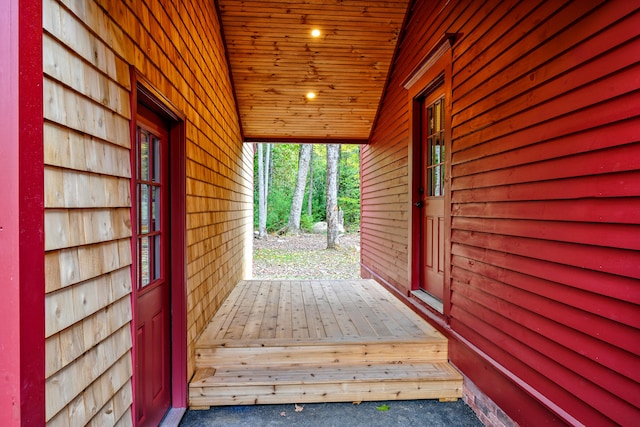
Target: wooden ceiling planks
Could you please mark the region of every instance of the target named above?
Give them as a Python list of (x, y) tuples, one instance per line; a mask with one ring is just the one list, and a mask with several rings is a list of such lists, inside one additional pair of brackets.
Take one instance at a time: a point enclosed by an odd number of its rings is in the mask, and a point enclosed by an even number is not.
[[(306, 141), (323, 142), (341, 141), (364, 142), (368, 140), (409, 0), (382, 1), (338, 0), (308, 0), (298, 1), (276, 0), (219, 0), (218, 3), (245, 141)], [(311, 34), (312, 29), (320, 29), (321, 36), (314, 38)], [(314, 92), (316, 96), (313, 100), (306, 97), (307, 92)]]

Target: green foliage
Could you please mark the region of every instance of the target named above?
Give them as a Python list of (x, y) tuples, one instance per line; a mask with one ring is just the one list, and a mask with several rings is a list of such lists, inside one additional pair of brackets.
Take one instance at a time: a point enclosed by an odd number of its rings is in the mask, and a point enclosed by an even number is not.
[[(296, 144), (273, 144), (271, 165), (272, 165), (269, 176), (269, 190), (267, 206), (267, 231), (272, 232), (276, 231), (283, 227), (288, 222), (288, 218), (293, 191), (295, 187), (299, 146)], [(258, 159), (257, 150), (254, 156), (254, 201), (254, 228), (258, 228), (258, 189), (257, 170)]]
[(346, 229), (350, 229), (350, 228), (359, 224), (360, 218), (360, 203), (359, 199), (355, 199), (346, 197), (338, 197), (338, 203), (341, 210), (342, 208), (344, 215), (344, 224)]
[(338, 201), (339, 207), (344, 211), (344, 218), (345, 228), (358, 225), (360, 221), (360, 147), (356, 145), (346, 146), (342, 147), (340, 166), (340, 171), (338, 195)]
[(293, 188), (274, 185), (270, 191), (267, 212), (267, 230), (270, 232), (278, 231), (287, 225), (290, 211)]
[(313, 216), (311, 215), (306, 214), (302, 214), (301, 217), (300, 226), (301, 230), (308, 232), (310, 232), (312, 229), (314, 222), (315, 222)]
[[(270, 174), (267, 220), (267, 232), (274, 232), (286, 227), (297, 176), (299, 144), (274, 144), (272, 152), (272, 168)], [(357, 227), (360, 219), (360, 177), (359, 173), (360, 147), (356, 145), (342, 145), (339, 169), (338, 194), (338, 203), (344, 214), (345, 228)], [(325, 206), (326, 202), (326, 147), (316, 143), (313, 148), (312, 166), (312, 214), (308, 215), (307, 211), (309, 191), (307, 187), (303, 204), (303, 214), (301, 218), (301, 230), (310, 231), (313, 223), (325, 220), (326, 216)], [(256, 177), (254, 189), (254, 227), (258, 227), (258, 186)], [(257, 177), (257, 151), (254, 163), (254, 176)], [(309, 183), (309, 177), (307, 177), (307, 186)]]
[[(313, 154), (312, 163), (313, 173), (312, 180), (313, 184), (312, 201), (312, 214), (315, 222), (324, 221), (326, 218), (326, 189), (326, 147), (323, 145), (315, 144), (313, 148)], [(307, 188), (306, 200), (308, 204), (308, 190)]]

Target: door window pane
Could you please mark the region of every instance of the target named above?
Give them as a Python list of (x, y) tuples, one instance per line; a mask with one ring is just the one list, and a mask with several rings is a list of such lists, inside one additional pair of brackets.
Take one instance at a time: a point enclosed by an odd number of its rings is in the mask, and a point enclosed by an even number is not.
[(429, 105), (425, 105), (427, 121), (425, 131), (427, 138), (427, 146), (429, 147), (427, 163), (427, 181), (428, 196), (439, 197), (444, 195), (444, 169), (443, 165), (445, 161), (444, 136), (444, 101), (442, 98)]
[(139, 136), (140, 139), (139, 144), (139, 160), (140, 164), (139, 175), (139, 179), (143, 181), (150, 181), (149, 172), (149, 133), (143, 129), (139, 129)]
[(145, 184), (139, 184), (139, 233), (143, 234), (150, 232), (149, 223), (149, 186)]
[(154, 241), (154, 258), (153, 279), (155, 280), (161, 278), (161, 262), (160, 257), (161, 251), (160, 247), (161, 243), (161, 235), (156, 235), (153, 237)]
[(137, 156), (137, 181), (135, 198), (136, 202), (137, 234), (137, 253), (138, 273), (137, 288), (141, 289), (154, 283), (161, 278), (162, 254), (161, 245), (163, 241), (161, 223), (162, 190), (161, 169), (161, 160), (163, 139), (139, 126), (137, 132), (137, 145), (135, 149)]
[(157, 231), (160, 230), (160, 186), (155, 186), (151, 188), (153, 188), (152, 201), (152, 219), (153, 231)]
[(153, 136), (153, 171), (152, 180), (155, 182), (160, 182), (161, 173), (160, 160), (160, 139)]
[(433, 189), (432, 193), (436, 196), (438, 196), (442, 195), (441, 186), (440, 188), (441, 166), (437, 166), (432, 169), (433, 171)]
[(139, 260), (140, 280), (141, 288), (149, 284), (151, 280), (151, 261), (150, 252), (149, 237), (141, 237), (139, 240), (140, 244), (139, 251)]

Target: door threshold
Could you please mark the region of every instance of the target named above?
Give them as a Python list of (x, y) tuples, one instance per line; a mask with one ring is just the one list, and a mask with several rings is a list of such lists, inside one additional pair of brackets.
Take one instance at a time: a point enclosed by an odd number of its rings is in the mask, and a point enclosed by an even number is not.
[(425, 291), (423, 290), (416, 290), (411, 292), (412, 296), (413, 296), (420, 300), (441, 314), (444, 314), (443, 307), (443, 303), (438, 299), (434, 297)]
[(178, 427), (179, 424), (186, 411), (187, 408), (170, 408), (165, 415), (161, 422), (159, 427)]

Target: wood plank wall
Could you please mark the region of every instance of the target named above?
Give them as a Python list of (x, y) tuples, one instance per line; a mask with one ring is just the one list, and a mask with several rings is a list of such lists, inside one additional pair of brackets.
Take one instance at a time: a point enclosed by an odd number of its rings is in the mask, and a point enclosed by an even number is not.
[[(453, 329), (577, 420), (590, 425), (633, 424), (640, 416), (640, 313), (640, 251), (640, 40), (637, 33), (640, 17), (637, 3), (624, 1), (487, 1), (415, 2), (394, 68), (370, 146), (362, 148), (362, 260), (366, 267), (402, 291), (409, 289), (407, 268), (408, 150), (409, 134), (407, 94), (399, 84), (446, 31), (464, 34), (453, 47), (452, 270), (450, 324)], [(512, 396), (504, 396), (485, 373), (472, 371), (474, 366), (453, 351), (452, 359), (515, 420), (529, 426), (534, 415)]]
[(130, 142), (131, 96), (130, 65), (134, 67), (185, 114), (187, 149), (187, 242), (188, 366), (187, 379), (194, 373), (194, 341), (236, 282), (246, 277), (250, 269), (252, 197), (252, 148), (243, 146), (216, 14), (213, 2), (187, 1), (43, 0), (44, 80), (46, 301), (46, 417), (49, 425), (131, 425), (131, 305)]

